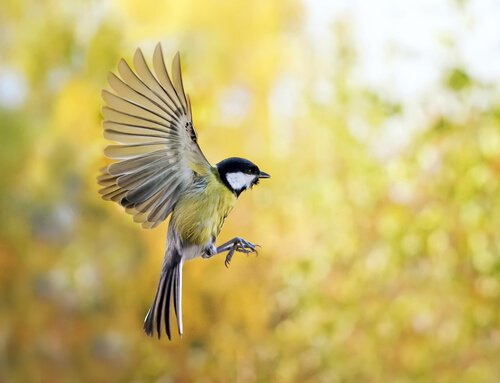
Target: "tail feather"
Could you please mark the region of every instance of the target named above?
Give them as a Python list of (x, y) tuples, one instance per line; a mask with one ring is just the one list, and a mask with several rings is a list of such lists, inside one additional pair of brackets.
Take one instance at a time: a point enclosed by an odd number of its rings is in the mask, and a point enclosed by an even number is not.
[(165, 331), (169, 340), (171, 339), (171, 323), (170, 325), (171, 308), (172, 292), (174, 288), (173, 284), (176, 282), (173, 279), (174, 272), (175, 268), (171, 268), (168, 270), (166, 286), (165, 299), (162, 306), (160, 314), (157, 317), (157, 325), (158, 335), (160, 338), (160, 331), (162, 323), (162, 314), (164, 322)]
[(174, 287), (173, 297), (174, 309), (177, 320), (179, 335), (182, 335), (183, 331), (182, 310), (182, 295), (181, 297), (182, 289), (182, 267), (180, 267), (176, 269), (175, 268), (173, 277), (174, 279), (173, 285)]
[[(156, 311), (155, 309), (156, 319), (156, 327), (159, 339), (161, 336), (161, 326), (162, 314), (165, 318), (169, 317), (169, 313), (165, 313), (165, 309), (167, 306), (167, 300), (168, 302), (168, 307), (170, 306), (171, 288), (170, 283), (171, 285), (171, 277), (172, 273), (170, 269), (169, 269), (163, 279), (163, 282), (159, 291), (160, 296), (159, 297), (159, 301)], [(170, 329), (165, 328), (167, 335), (170, 340)]]
[(155, 326), (159, 339), (161, 336), (161, 330), (162, 320), (164, 321), (166, 334), (169, 339), (171, 339), (171, 326), (170, 319), (171, 307), (173, 303), (176, 317), (179, 335), (183, 334), (182, 309), (182, 270), (183, 262), (179, 260), (178, 262), (168, 264), (162, 272), (155, 298), (146, 316), (144, 323), (144, 327), (145, 333), (149, 336), (154, 336)]

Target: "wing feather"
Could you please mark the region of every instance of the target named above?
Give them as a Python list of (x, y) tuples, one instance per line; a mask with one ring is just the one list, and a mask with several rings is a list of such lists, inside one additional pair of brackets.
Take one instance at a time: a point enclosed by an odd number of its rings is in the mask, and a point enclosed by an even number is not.
[(178, 52), (177, 52), (173, 60), (172, 65), (172, 69), (173, 85), (180, 101), (181, 101), (184, 110), (187, 114), (187, 105), (186, 96), (184, 92), (181, 73), (180, 62), (180, 56)]
[(108, 79), (112, 91), (103, 90), (101, 95), (106, 105), (102, 108), (104, 137), (116, 143), (106, 147), (104, 152), (113, 162), (102, 171), (97, 181), (103, 188), (99, 191), (104, 199), (118, 202), (125, 207), (125, 211), (134, 216), (134, 221), (141, 223), (143, 227), (151, 228), (156, 226), (168, 217), (181, 194), (192, 185), (195, 177), (206, 176), (211, 173), (211, 167), (197, 144), (196, 133), (193, 126), (190, 101), (188, 96), (184, 92), (179, 54), (175, 55), (172, 65), (172, 78), (168, 73), (159, 43), (153, 53), (153, 73), (147, 63), (141, 50), (137, 48), (133, 59), (135, 71), (123, 59), (119, 61), (118, 72), (120, 77), (110, 72)]
[(169, 108), (172, 112), (179, 108), (178, 107), (173, 100), (168, 97), (162, 97), (147, 86), (135, 73), (126, 62), (126, 61), (122, 59), (119, 64), (118, 69), (120, 75), (124, 81), (131, 87), (138, 92), (142, 94), (146, 94), (152, 99), (153, 99)]
[(127, 84), (125, 83), (114, 74), (110, 73), (108, 77), (108, 82), (113, 90), (122, 98), (128, 99), (136, 104), (142, 105), (153, 111), (162, 115), (164, 114), (173, 120), (177, 119), (175, 115), (170, 107), (166, 107), (160, 103), (156, 102), (153, 97), (149, 97), (137, 91)]
[(117, 122), (113, 121), (104, 121), (103, 124), (104, 133), (111, 132), (115, 132), (127, 135), (138, 135), (159, 138), (170, 139), (178, 137), (172, 131), (146, 126), (135, 125), (124, 123)]
[(181, 109), (182, 107), (176, 91), (168, 74), (164, 60), (162, 49), (160, 44), (158, 44), (155, 49), (153, 56), (153, 64), (156, 75), (162, 87), (169, 98), (176, 105), (176, 109)]
[(168, 94), (151, 72), (145, 60), (141, 50), (137, 49), (134, 56), (134, 65), (136, 70), (139, 77), (148, 88), (159, 97), (167, 104), (167, 97), (175, 106), (170, 108), (175, 112), (179, 109), (180, 105), (178, 100), (174, 98), (168, 97)]
[(156, 151), (158, 152), (149, 153), (143, 156), (138, 157), (134, 158), (111, 164), (107, 169), (107, 173), (112, 175), (119, 176), (119, 175), (142, 171), (146, 169), (150, 164), (159, 159), (163, 159), (164, 155), (163, 151)]
[(103, 89), (102, 93), (102, 97), (109, 107), (126, 114), (147, 120), (162, 124), (169, 123), (165, 128), (168, 128), (170, 124), (174, 124), (178, 123), (177, 119), (170, 118), (163, 112), (154, 108), (149, 109), (150, 105), (145, 105), (137, 104), (131, 101), (118, 96)]
[[(168, 188), (165, 193), (158, 202), (152, 207), (151, 212), (148, 216), (148, 221), (153, 222), (158, 220), (162, 220), (166, 218), (166, 216), (161, 219), (163, 215), (161, 211), (167, 210), (168, 211), (171, 206), (177, 201), (172, 201), (172, 196), (179, 192), (180, 182)], [(161, 209), (166, 208), (163, 210)]]
[(156, 194), (159, 190), (163, 189), (168, 183), (172, 182), (175, 176), (175, 172), (162, 172), (151, 177), (144, 183), (137, 188), (127, 193), (127, 199), (134, 202), (143, 202), (147, 200), (152, 196)]
[(125, 132), (122, 130), (109, 129), (105, 129), (104, 133), (104, 137), (106, 139), (124, 144), (138, 142), (136, 143), (157, 142), (162, 142), (162, 140), (166, 138), (164, 135), (144, 134), (137, 132)]

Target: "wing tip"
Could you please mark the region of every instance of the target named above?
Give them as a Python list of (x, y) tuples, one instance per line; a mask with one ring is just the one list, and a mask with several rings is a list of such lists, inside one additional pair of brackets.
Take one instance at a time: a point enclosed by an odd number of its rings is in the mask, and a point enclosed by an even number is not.
[(109, 106), (107, 105), (111, 102), (109, 100), (115, 96), (112, 92), (108, 90), (103, 88), (102, 90), (101, 88), (101, 96), (102, 100), (106, 103), (102, 109), (104, 109), (105, 106)]
[(121, 58), (118, 63), (118, 71), (123, 78), (123, 73), (124, 73), (129, 70), (130, 70), (130, 67), (127, 62), (124, 58)]
[(177, 51), (174, 56), (172, 62), (172, 75), (176, 76), (177, 74), (181, 77), (180, 73), (181, 71), (181, 66), (180, 53), (181, 52)]
[(144, 56), (141, 48), (139, 47), (137, 47), (134, 53), (134, 59), (137, 56), (142, 56), (142, 57)]
[(117, 77), (116, 74), (110, 71), (107, 76), (107, 80), (110, 85), (112, 85), (112, 82), (117, 79), (118, 79), (118, 75)]
[(147, 64), (143, 53), (140, 47), (138, 47), (135, 52), (133, 58), (134, 65), (136, 68), (140, 66), (141, 64), (145, 64), (147, 67)]

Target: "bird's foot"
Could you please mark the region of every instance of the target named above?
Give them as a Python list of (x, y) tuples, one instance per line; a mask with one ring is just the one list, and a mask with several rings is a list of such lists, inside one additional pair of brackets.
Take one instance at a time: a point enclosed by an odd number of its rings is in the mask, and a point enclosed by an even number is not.
[(232, 258), (235, 252), (239, 252), (247, 254), (253, 253), (253, 252), (257, 253), (257, 247), (261, 247), (259, 246), (239, 237), (234, 238), (234, 239), (219, 247), (217, 250), (221, 249), (220, 253), (229, 250), (228, 254), (226, 255), (225, 264), (226, 267), (229, 267)]

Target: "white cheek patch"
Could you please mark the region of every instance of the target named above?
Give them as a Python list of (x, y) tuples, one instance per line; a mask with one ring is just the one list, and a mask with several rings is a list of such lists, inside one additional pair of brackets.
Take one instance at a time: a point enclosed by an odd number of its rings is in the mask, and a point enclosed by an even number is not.
[(226, 178), (228, 182), (234, 190), (236, 190), (247, 189), (252, 183), (255, 177), (255, 175), (245, 174), (241, 172), (237, 172), (235, 173), (228, 173), (226, 174)]

